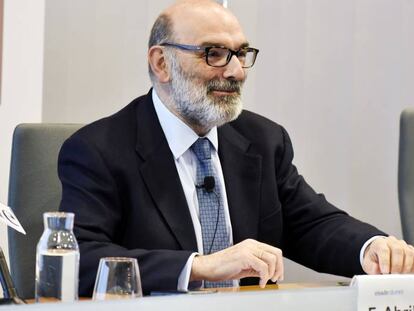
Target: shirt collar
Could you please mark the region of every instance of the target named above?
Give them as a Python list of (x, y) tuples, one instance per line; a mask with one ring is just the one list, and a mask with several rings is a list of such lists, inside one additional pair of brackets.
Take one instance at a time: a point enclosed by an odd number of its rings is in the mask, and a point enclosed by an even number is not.
[[(170, 148), (176, 160), (184, 154), (194, 143), (200, 137), (186, 124), (169, 110), (162, 102), (153, 88), (152, 93), (152, 98), (157, 116), (158, 118)], [(208, 138), (217, 152), (218, 152), (218, 142), (217, 127), (213, 127), (204, 137)]]

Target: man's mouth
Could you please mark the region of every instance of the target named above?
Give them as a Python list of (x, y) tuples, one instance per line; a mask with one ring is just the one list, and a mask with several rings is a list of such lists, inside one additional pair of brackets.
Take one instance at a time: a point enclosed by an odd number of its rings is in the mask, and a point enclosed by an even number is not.
[(213, 80), (208, 84), (207, 89), (207, 93), (212, 95), (215, 96), (237, 96), (241, 94), (241, 87), (240, 82), (234, 81), (228, 81), (222, 82), (215, 80)]
[(216, 95), (221, 96), (238, 95), (239, 93), (239, 91), (237, 90), (218, 90), (214, 89), (210, 91), (212, 92), (210, 93), (212, 93)]

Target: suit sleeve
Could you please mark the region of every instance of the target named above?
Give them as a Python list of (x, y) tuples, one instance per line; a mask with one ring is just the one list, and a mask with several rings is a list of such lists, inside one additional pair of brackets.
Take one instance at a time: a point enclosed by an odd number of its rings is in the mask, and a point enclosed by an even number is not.
[(59, 210), (75, 213), (75, 219), (74, 232), (80, 246), (79, 295), (84, 296), (91, 296), (100, 258), (105, 257), (133, 257), (138, 259), (142, 285), (144, 294), (148, 294), (155, 290), (172, 290), (177, 289), (178, 278), (190, 255), (191, 251), (130, 249), (121, 246), (117, 242), (121, 239), (123, 219), (127, 215), (114, 179), (107, 163), (93, 144), (84, 142), (79, 136), (72, 136), (64, 144), (60, 152), (58, 163), (58, 171), (62, 186), (62, 198)]
[(286, 131), (282, 128), (284, 147), (277, 158), (276, 165), (279, 195), (283, 208), (284, 237), (283, 242), (284, 255), (296, 261), (317, 271), (351, 277), (356, 274), (364, 274), (360, 262), (360, 252), (365, 242), (375, 235), (385, 235), (381, 231), (370, 225), (357, 220), (328, 202), (322, 194), (318, 194), (307, 184), (302, 176), (298, 174), (296, 167), (292, 164), (293, 154), (292, 144)]

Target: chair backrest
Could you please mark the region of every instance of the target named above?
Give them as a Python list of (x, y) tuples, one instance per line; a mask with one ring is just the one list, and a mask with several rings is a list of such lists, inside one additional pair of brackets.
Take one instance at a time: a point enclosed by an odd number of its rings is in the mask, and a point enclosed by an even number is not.
[(405, 240), (414, 245), (414, 108), (407, 108), (402, 112), (400, 122), (399, 160), (398, 175), (398, 184), (399, 202), (403, 235)]
[(58, 154), (63, 143), (68, 137), (83, 125), (77, 124), (21, 124), (16, 127), (13, 136), (9, 186), (9, 197), (8, 204), (13, 210), (28, 234), (23, 235), (13, 230), (8, 230), (10, 265), (11, 274), (20, 296), (26, 299), (34, 297), (35, 275), (35, 263), (36, 245), (43, 231), (43, 213), (47, 211), (54, 211), (58, 209), (61, 197), (61, 187), (57, 172), (57, 162)]

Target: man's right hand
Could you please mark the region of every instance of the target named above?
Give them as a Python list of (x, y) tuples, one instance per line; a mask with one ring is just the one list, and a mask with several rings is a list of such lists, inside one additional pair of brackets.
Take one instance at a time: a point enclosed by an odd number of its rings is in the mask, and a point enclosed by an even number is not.
[(272, 246), (257, 241), (252, 239), (248, 239), (221, 251), (212, 254), (196, 256), (193, 261), (191, 273), (190, 281), (199, 281), (203, 280), (212, 281), (220, 281), (238, 279), (249, 277), (259, 277), (260, 281), (259, 285), (264, 288), (269, 279), (275, 282), (278, 280), (283, 280), (284, 272), (283, 259), (281, 250)]

